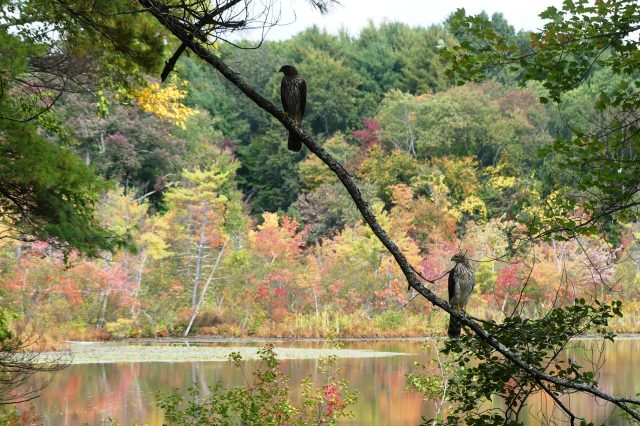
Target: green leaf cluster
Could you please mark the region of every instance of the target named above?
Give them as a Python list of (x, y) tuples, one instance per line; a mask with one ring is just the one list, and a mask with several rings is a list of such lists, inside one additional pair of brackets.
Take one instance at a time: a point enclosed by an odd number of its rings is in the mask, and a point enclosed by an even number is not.
[[(166, 424), (179, 426), (196, 424), (237, 425), (296, 425), (303, 426), (311, 424), (335, 425), (338, 419), (350, 415), (347, 408), (355, 402), (355, 394), (348, 390), (346, 381), (337, 380), (327, 368), (336, 363), (335, 357), (319, 361), (319, 373), (327, 376), (328, 384), (316, 389), (310, 377), (302, 382), (302, 401), (297, 405), (292, 402), (288, 382), (288, 377), (283, 374), (273, 346), (268, 345), (258, 351), (262, 365), (252, 373), (252, 382), (242, 386), (226, 389), (219, 383), (209, 388), (209, 392), (206, 397), (195, 387), (188, 389), (189, 396), (186, 400), (181, 392), (157, 395), (158, 404), (164, 411)], [(240, 354), (236, 353), (230, 355), (230, 361), (238, 368), (244, 368)]]
[[(477, 425), (522, 425), (519, 414), (527, 404), (527, 398), (542, 391), (541, 381), (505, 358), (483, 340), (468, 334), (459, 339), (448, 340), (441, 352), (452, 362), (454, 373), (449, 382), (448, 399), (457, 402), (443, 424), (452, 425), (461, 423)], [(560, 355), (572, 337), (589, 333), (595, 333), (607, 340), (613, 341), (614, 336), (608, 329), (609, 320), (622, 316), (620, 301), (605, 304), (598, 302), (589, 305), (584, 299), (577, 299), (574, 305), (552, 309), (542, 318), (535, 320), (514, 316), (508, 317), (501, 323), (485, 323), (485, 330), (513, 353), (529, 365), (552, 376), (589, 386), (597, 385), (594, 374), (591, 370), (585, 369), (570, 357), (565, 358)], [(563, 387), (545, 381), (545, 386), (559, 396), (571, 391)], [(495, 395), (500, 396), (504, 403), (504, 408), (492, 406), (491, 401)]]

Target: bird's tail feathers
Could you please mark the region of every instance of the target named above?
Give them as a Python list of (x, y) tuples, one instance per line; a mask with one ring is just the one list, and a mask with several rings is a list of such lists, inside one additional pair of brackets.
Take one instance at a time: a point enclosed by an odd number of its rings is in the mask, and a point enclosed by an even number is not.
[(295, 134), (290, 132), (288, 138), (288, 148), (289, 150), (294, 152), (298, 152), (301, 150), (302, 146), (302, 139), (300, 138)]
[(455, 339), (460, 337), (461, 333), (461, 328), (462, 326), (461, 322), (452, 316), (450, 316), (450, 319), (448, 329), (448, 337), (452, 339)]

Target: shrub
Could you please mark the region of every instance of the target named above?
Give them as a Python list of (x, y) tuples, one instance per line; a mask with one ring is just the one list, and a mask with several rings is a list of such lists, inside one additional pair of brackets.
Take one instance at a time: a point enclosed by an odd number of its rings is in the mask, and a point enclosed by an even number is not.
[[(346, 381), (337, 379), (340, 370), (330, 371), (335, 363), (335, 357), (322, 358), (319, 363), (319, 369), (326, 377), (325, 385), (315, 387), (310, 377), (302, 381), (302, 402), (297, 406), (291, 401), (288, 377), (282, 373), (272, 345), (268, 345), (260, 350), (261, 365), (253, 374), (253, 381), (245, 386), (224, 389), (220, 383), (210, 387), (208, 396), (202, 395), (199, 390), (193, 387), (188, 390), (187, 401), (179, 390), (166, 395), (157, 394), (158, 404), (165, 412), (165, 424), (178, 426), (200, 424), (239, 425), (275, 425), (303, 426), (312, 425), (334, 425), (339, 418), (352, 416), (346, 409), (355, 402), (355, 393), (348, 390)], [(229, 357), (237, 368), (241, 368), (241, 356), (235, 352)]]
[(105, 324), (105, 330), (113, 337), (119, 339), (130, 337), (134, 336), (134, 320), (121, 318), (116, 321)]
[(393, 330), (397, 329), (402, 326), (405, 320), (403, 313), (399, 311), (391, 310), (387, 310), (379, 315), (375, 318), (375, 322), (379, 329), (383, 330), (387, 330), (391, 329)]

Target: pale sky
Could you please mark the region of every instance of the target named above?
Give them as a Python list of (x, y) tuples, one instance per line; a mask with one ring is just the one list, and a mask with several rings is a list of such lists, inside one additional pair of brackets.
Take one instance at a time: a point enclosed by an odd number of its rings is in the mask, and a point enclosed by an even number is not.
[[(427, 26), (441, 22), (458, 8), (465, 8), (468, 14), (475, 14), (484, 10), (490, 15), (496, 12), (501, 12), (515, 29), (534, 30), (541, 27), (543, 21), (537, 15), (552, 4), (560, 9), (563, 0), (533, 0), (527, 1), (515, 0), (416, 0), (339, 0), (343, 5), (336, 5), (324, 16), (314, 9), (304, 0), (280, 0), (281, 15), (278, 26), (271, 29), (267, 36), (267, 40), (279, 40), (288, 38), (314, 24), (334, 34), (341, 28), (346, 28), (351, 35), (356, 35), (370, 20), (377, 24), (385, 21), (406, 23), (412, 26)], [(244, 33), (241, 38), (255, 39), (260, 37), (260, 33)]]

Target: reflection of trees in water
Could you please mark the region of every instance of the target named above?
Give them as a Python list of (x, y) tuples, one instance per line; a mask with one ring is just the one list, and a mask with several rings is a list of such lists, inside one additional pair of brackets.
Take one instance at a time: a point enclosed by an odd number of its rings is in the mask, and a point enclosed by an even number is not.
[[(196, 362), (192, 363), (134, 363), (73, 365), (61, 372), (35, 403), (36, 410), (41, 413), (45, 424), (95, 424), (110, 415), (124, 423), (143, 422), (152, 426), (162, 424), (162, 411), (155, 406), (154, 392), (166, 392), (176, 388), (186, 389), (194, 383), (204, 392), (208, 386), (220, 381), (226, 386), (244, 385), (246, 381), (243, 372), (227, 363), (215, 362)], [(338, 363), (351, 387), (359, 392), (358, 400), (352, 410), (356, 416), (350, 424), (385, 425), (417, 425), (423, 415), (429, 418), (432, 414), (432, 405), (423, 403), (421, 394), (406, 390), (406, 374), (414, 370), (413, 364), (416, 360), (427, 364), (435, 357), (435, 353), (423, 351), (421, 341), (399, 342), (347, 342), (348, 348), (403, 352), (417, 355), (385, 358), (366, 358), (340, 359)], [(599, 367), (601, 390), (632, 394), (636, 392), (636, 382), (640, 382), (640, 373), (633, 370), (633, 354), (640, 352), (640, 339), (623, 339), (613, 344), (602, 345), (594, 340), (573, 341), (563, 356), (568, 356), (585, 367)], [(610, 417), (610, 408), (594, 402), (593, 398), (580, 395), (571, 395), (563, 400), (595, 423), (615, 424), (617, 417)], [(290, 385), (296, 385), (309, 374), (314, 375), (316, 360), (286, 360), (281, 363), (282, 371), (291, 378)], [(552, 415), (553, 401), (542, 395), (535, 395), (529, 401), (530, 405), (522, 414), (533, 425)], [(258, 361), (246, 361), (246, 369), (248, 374), (258, 367)], [(315, 343), (305, 343), (304, 346), (322, 346)]]
[[(594, 339), (572, 340), (558, 358), (558, 362), (571, 360), (584, 368), (593, 372), (601, 390), (610, 393), (618, 393), (633, 394), (637, 392), (637, 384), (640, 380), (640, 376), (634, 366), (634, 356), (640, 349), (640, 338), (617, 339), (615, 343)], [(630, 424), (618, 417), (618, 412), (609, 404), (590, 396), (575, 393), (564, 395), (561, 399), (564, 404), (585, 416), (586, 420), (595, 424), (617, 425)], [(547, 425), (566, 424), (568, 419), (559, 409), (551, 397), (543, 392), (538, 392), (528, 398), (526, 408), (520, 413), (520, 420), (531, 425), (543, 424)], [(504, 409), (505, 405), (499, 399), (494, 401), (493, 406)]]
[(0, 407), (7, 404), (22, 403), (33, 400), (39, 396), (40, 391), (48, 385), (56, 373), (68, 366), (68, 355), (64, 352), (60, 352), (57, 356), (49, 357), (45, 363), (40, 358), (44, 344), (40, 330), (41, 326), (28, 320), (17, 321), (13, 328), (9, 327), (8, 317), (4, 311), (0, 311)]

